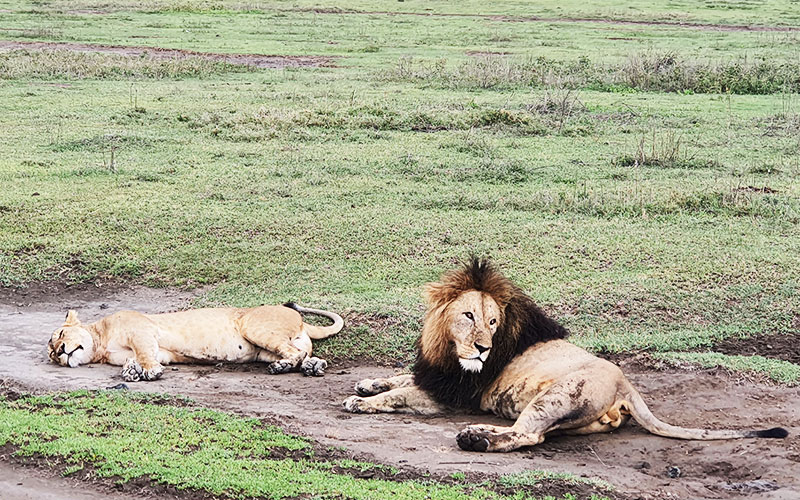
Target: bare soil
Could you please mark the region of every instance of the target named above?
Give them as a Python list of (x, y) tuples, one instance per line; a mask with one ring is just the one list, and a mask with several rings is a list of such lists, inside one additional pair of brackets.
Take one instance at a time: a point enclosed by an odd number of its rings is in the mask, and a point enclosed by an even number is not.
[(742, 339), (738, 338), (729, 338), (716, 343), (711, 350), (725, 354), (732, 355), (757, 355), (768, 358), (792, 362), (796, 364), (800, 364), (800, 331), (785, 335), (772, 335), (756, 336)]
[(158, 59), (177, 59), (193, 57), (239, 65), (275, 69), (291, 67), (311, 67), (332, 66), (334, 58), (326, 56), (295, 56), (251, 54), (231, 54), (200, 52), (154, 47), (128, 46), (57, 42), (0, 41), (0, 51), (24, 49), (31, 50), (65, 50), (79, 52), (90, 52), (111, 53), (126, 56), (139, 56), (143, 55)]
[[(536, 468), (602, 478), (616, 486), (621, 495), (644, 499), (685, 498), (736, 498), (800, 499), (800, 388), (789, 388), (730, 376), (718, 370), (683, 371), (675, 368), (654, 369), (634, 360), (619, 359), (619, 364), (643, 394), (656, 415), (673, 424), (713, 428), (768, 428), (779, 424), (791, 432), (786, 440), (682, 441), (653, 436), (634, 423), (612, 433), (580, 437), (555, 437), (538, 446), (507, 454), (479, 454), (460, 451), (455, 443), (455, 434), (468, 423), (505, 423), (492, 416), (459, 414), (437, 417), (419, 417), (399, 415), (354, 415), (342, 412), (341, 402), (359, 379), (393, 374), (395, 369), (369, 365), (331, 366), (323, 379), (292, 374), (270, 376), (259, 364), (240, 367), (179, 365), (170, 367), (160, 381), (129, 383), (131, 390), (185, 395), (206, 406), (280, 423), (286, 430), (312, 437), (323, 446), (343, 446), (355, 454), (371, 456), (377, 462), (444, 475), (457, 471), (478, 474), (501, 474)], [(27, 390), (40, 391), (105, 388), (121, 382), (119, 366), (92, 365), (71, 369), (49, 364), (44, 348), (51, 332), (60, 325), (68, 308), (76, 309), (85, 322), (121, 309), (161, 312), (188, 307), (191, 293), (106, 283), (99, 286), (36, 285), (24, 291), (0, 290), (0, 351), (5, 357), (0, 366), (0, 378)]]

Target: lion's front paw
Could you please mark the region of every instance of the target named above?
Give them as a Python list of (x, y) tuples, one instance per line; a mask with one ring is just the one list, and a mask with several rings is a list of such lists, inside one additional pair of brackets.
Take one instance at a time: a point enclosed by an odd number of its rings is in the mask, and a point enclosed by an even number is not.
[(355, 385), (355, 391), (360, 396), (371, 396), (385, 392), (391, 389), (391, 385), (387, 379), (366, 379), (359, 382)]
[(290, 372), (296, 365), (292, 361), (288, 360), (279, 360), (271, 363), (268, 367), (268, 372), (271, 374), (280, 374)]
[(358, 396), (349, 396), (343, 403), (343, 408), (347, 411), (351, 413), (377, 413), (377, 410), (369, 405), (366, 400)]
[(477, 426), (470, 426), (461, 431), (456, 437), (458, 445), (462, 450), (484, 452), (489, 448), (490, 443), (487, 431)]
[(121, 374), (124, 380), (130, 382), (137, 382), (143, 379), (143, 370), (140, 364), (133, 358), (129, 358), (123, 366)]
[(327, 361), (323, 359), (315, 357), (308, 357), (302, 362), (301, 366), (301, 370), (304, 375), (309, 376), (323, 376), (324, 372), (327, 367)]

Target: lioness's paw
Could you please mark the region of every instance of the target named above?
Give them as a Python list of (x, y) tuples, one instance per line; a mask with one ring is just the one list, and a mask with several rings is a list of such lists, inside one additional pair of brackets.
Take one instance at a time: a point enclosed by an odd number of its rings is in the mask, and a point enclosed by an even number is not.
[(121, 374), (124, 380), (130, 382), (137, 382), (143, 379), (143, 370), (140, 364), (133, 358), (129, 358), (123, 366)]
[(467, 427), (458, 434), (456, 439), (459, 447), (463, 450), (468, 451), (472, 451), (485, 452), (489, 447), (490, 443), (488, 437), (488, 433), (484, 430), (477, 427)]
[(288, 360), (279, 360), (271, 363), (268, 367), (268, 372), (271, 374), (279, 374), (286, 373), (292, 370), (296, 365), (292, 361)]
[(377, 413), (377, 410), (369, 405), (364, 399), (358, 396), (349, 396), (343, 403), (343, 408), (347, 411), (351, 413)]
[(323, 376), (324, 372), (327, 367), (327, 361), (323, 359), (315, 357), (308, 357), (302, 362), (301, 366), (301, 370), (304, 375), (309, 376)]
[(360, 396), (370, 396), (382, 393), (388, 391), (391, 387), (387, 379), (366, 379), (359, 382), (355, 385), (355, 392)]
[(159, 379), (163, 374), (163, 370), (164, 372), (163, 366), (159, 364), (155, 364), (155, 365), (148, 369), (143, 369), (141, 376), (143, 380), (152, 381)]

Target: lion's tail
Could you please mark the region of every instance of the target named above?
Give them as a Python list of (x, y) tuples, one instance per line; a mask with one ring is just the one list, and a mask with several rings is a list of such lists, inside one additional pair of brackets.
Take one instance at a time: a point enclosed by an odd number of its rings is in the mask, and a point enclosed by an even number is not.
[(679, 439), (708, 440), (746, 438), (784, 438), (788, 436), (788, 430), (779, 427), (763, 430), (714, 430), (686, 428), (668, 424), (660, 420), (652, 414), (641, 396), (631, 384), (626, 381), (627, 387), (624, 388), (626, 404), (623, 405), (628, 408), (633, 417), (639, 424), (650, 432), (657, 435)]
[(331, 319), (334, 323), (328, 326), (319, 326), (305, 323), (305, 329), (311, 339), (323, 339), (331, 336), (342, 330), (344, 322), (341, 316), (335, 313), (323, 310), (302, 307), (292, 302), (287, 302), (284, 306), (291, 308), (301, 313), (305, 313), (323, 316)]

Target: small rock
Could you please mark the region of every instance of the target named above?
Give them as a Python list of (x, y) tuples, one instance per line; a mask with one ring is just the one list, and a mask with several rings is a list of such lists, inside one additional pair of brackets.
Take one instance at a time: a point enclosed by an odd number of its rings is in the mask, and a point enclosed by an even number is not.
[(681, 476), (681, 470), (679, 467), (675, 466), (669, 466), (666, 473), (669, 478), (677, 478)]
[(645, 461), (635, 465), (634, 466), (635, 469), (649, 469), (651, 468), (651, 464), (649, 462)]
[(108, 390), (129, 390), (129, 387), (124, 383), (120, 383), (113, 386), (106, 387), (105, 389)]

